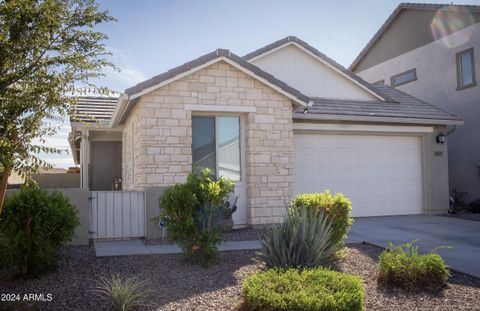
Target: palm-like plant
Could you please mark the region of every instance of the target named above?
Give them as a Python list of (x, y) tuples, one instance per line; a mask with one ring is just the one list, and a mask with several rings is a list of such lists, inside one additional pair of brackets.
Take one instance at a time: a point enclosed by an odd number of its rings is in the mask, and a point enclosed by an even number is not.
[(282, 224), (273, 227), (271, 231), (263, 235), (260, 239), (262, 250), (259, 254), (259, 259), (265, 262), (266, 266), (270, 268), (274, 267), (283, 268), (311, 267), (325, 265), (333, 256), (338, 248), (338, 244), (331, 241), (331, 222), (327, 215), (321, 210), (307, 209), (303, 207), (299, 209), (289, 209)]

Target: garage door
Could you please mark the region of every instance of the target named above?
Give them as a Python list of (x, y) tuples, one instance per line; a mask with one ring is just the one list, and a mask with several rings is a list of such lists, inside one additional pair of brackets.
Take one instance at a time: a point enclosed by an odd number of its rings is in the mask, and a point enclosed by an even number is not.
[(318, 192), (329, 189), (333, 192), (340, 192), (351, 198), (353, 217), (371, 216), (413, 214), (422, 214), (422, 190), (420, 138), (411, 136), (352, 135), (310, 134), (294, 134), (295, 144), (295, 194)]

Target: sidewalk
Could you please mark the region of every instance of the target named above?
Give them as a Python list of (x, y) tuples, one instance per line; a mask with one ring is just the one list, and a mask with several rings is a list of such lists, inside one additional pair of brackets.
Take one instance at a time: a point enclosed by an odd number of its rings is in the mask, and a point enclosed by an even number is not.
[[(97, 257), (128, 256), (139, 255), (164, 254), (176, 254), (181, 253), (181, 249), (175, 244), (151, 245), (145, 245), (142, 241), (137, 239), (138, 240), (126, 240), (104, 241), (94, 241), (94, 246)], [(218, 246), (219, 251), (257, 250), (261, 249), (260, 242), (257, 240), (251, 240), (249, 241), (231, 241), (221, 242)]]

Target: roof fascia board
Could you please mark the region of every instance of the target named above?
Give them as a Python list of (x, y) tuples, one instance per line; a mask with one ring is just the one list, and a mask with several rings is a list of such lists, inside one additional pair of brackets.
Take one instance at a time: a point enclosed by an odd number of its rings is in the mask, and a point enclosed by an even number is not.
[(463, 125), (464, 122), (460, 120), (452, 120), (430, 119), (401, 118), (397, 117), (390, 117), (368, 116), (342, 115), (316, 114), (294, 114), (292, 119), (303, 120), (320, 120), (343, 121), (354, 121), (373, 122), (396, 123), (419, 124), (446, 125)]
[(279, 50), (292, 45), (298, 48), (318, 61), (325, 65), (329, 68), (336, 72), (348, 80), (361, 88), (365, 91), (377, 98), (383, 101), (387, 100), (387, 98), (384, 98), (377, 94), (346, 74), (328, 62), (321, 58), (316, 55), (301, 45), (294, 41), (287, 41), (287, 42), (264, 53), (247, 60), (249, 62), (253, 62)]
[(113, 127), (117, 126), (119, 121), (123, 116), (123, 114), (127, 105), (130, 101), (129, 96), (126, 94), (122, 94), (124, 95), (120, 96), (118, 102), (116, 106), (110, 122), (109, 127)]
[(104, 122), (75, 122), (71, 123), (71, 128), (77, 130), (87, 129), (92, 130), (100, 130), (115, 131), (119, 130), (123, 128), (123, 126), (113, 126), (112, 127), (111, 122), (106, 121), (108, 122), (102, 121)]

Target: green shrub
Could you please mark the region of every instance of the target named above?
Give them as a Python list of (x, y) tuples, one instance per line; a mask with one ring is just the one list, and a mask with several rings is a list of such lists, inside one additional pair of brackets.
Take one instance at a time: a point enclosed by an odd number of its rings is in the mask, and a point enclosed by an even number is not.
[(219, 243), (222, 230), (220, 224), (225, 212), (225, 203), (228, 198), (229, 194), (233, 192), (234, 184), (229, 180), (222, 178), (218, 180), (212, 180), (210, 176), (210, 171), (207, 169), (199, 172), (195, 171), (190, 174), (185, 184), (177, 184), (166, 189), (160, 201), (161, 215), (166, 220), (168, 229), (169, 238), (178, 243), (183, 252), (184, 258), (189, 262), (206, 266), (214, 264), (218, 256), (217, 244)]
[(311, 267), (323, 265), (332, 258), (337, 249), (336, 244), (331, 243), (331, 223), (323, 211), (319, 210), (308, 210), (304, 207), (299, 209), (293, 209), (289, 210), (284, 219), (284, 223), (272, 227), (270, 231), (261, 236), (260, 240), (262, 248), (259, 258), (269, 267), (287, 268), (292, 267)]
[(325, 192), (321, 193), (302, 194), (295, 197), (291, 204), (294, 208), (300, 208), (304, 206), (308, 209), (316, 209), (324, 211), (332, 220), (332, 229), (331, 238), (334, 243), (343, 243), (347, 233), (352, 225), (353, 221), (351, 217), (351, 201), (339, 192), (333, 195), (327, 189)]
[(409, 290), (425, 289), (428, 290), (435, 290), (443, 288), (446, 284), (450, 275), (449, 270), (442, 257), (433, 250), (423, 255), (419, 255), (418, 250), (418, 246), (415, 245), (416, 240), (396, 247), (390, 243), (389, 247), (380, 254), (378, 265), (378, 282), (391, 286), (403, 288)]
[(6, 198), (4, 208), (0, 218), (0, 260), (6, 265), (15, 265), (20, 276), (36, 275), (55, 265), (59, 257), (59, 248), (66, 242), (71, 240), (74, 235), (74, 229), (79, 223), (78, 212), (60, 192), (49, 192), (40, 189), (23, 188), (12, 196)]
[(245, 310), (293, 310), (299, 311), (308, 310), (324, 310), (347, 311), (363, 310), (363, 287), (359, 277), (329, 270), (322, 268), (306, 269), (302, 270), (292, 269), (285, 270), (273, 269), (251, 275), (243, 282), (243, 293), (245, 302), (244, 307)]
[(114, 275), (108, 279), (104, 277), (97, 281), (97, 286), (94, 292), (111, 303), (111, 309), (115, 311), (125, 311), (147, 306), (143, 301), (149, 292), (147, 283), (141, 281), (135, 278), (123, 278), (118, 275)]

